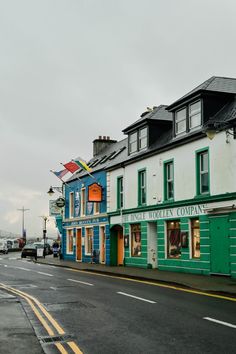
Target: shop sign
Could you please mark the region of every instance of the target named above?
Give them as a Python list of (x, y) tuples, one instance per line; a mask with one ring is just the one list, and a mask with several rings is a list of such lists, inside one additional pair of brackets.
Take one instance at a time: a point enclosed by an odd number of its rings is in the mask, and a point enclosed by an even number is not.
[(91, 202), (101, 202), (102, 200), (102, 186), (96, 183), (94, 183), (88, 186), (88, 201)]
[(56, 201), (57, 200), (50, 200), (49, 203), (49, 216), (57, 216), (61, 215), (61, 209), (57, 206)]
[(65, 201), (63, 197), (59, 197), (56, 201), (56, 206), (60, 208), (64, 207), (65, 203)]
[[(184, 206), (176, 208), (162, 209), (151, 211), (136, 213), (131, 214), (123, 215), (122, 220), (122, 222), (127, 222), (148, 221), (162, 219), (178, 218), (183, 217), (188, 217), (197, 216), (201, 215), (206, 214), (206, 205), (202, 204), (198, 204), (200, 205), (188, 206)], [(112, 223), (114, 223), (113, 218), (112, 219)]]

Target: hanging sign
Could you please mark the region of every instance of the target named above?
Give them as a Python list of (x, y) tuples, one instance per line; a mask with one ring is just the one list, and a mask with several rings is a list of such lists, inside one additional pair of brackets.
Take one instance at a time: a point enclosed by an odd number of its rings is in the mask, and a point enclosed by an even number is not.
[(91, 202), (101, 202), (102, 200), (102, 188), (99, 184), (95, 183), (94, 183), (88, 186), (88, 201)]
[(64, 207), (65, 203), (65, 201), (63, 197), (59, 197), (56, 201), (56, 206), (60, 208)]

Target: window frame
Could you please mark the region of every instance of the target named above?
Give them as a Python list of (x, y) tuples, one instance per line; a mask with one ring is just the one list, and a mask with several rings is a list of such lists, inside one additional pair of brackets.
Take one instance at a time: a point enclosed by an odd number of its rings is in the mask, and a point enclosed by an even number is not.
[[(73, 254), (74, 238), (74, 229), (72, 228), (70, 228), (66, 230), (66, 254), (71, 254), (69, 255)], [(71, 236), (72, 238), (72, 248), (70, 247), (71, 243)]]
[[(163, 172), (164, 178), (164, 201), (174, 201), (174, 163), (174, 159), (172, 159), (164, 161), (163, 165), (164, 169), (164, 174)], [(172, 180), (170, 178), (169, 180), (167, 174), (168, 170), (168, 166), (171, 165), (172, 165), (173, 176)], [(172, 181), (172, 184), (173, 196), (171, 197), (168, 196), (169, 191), (168, 184), (168, 183)]]
[(75, 199), (74, 192), (70, 192), (69, 197), (69, 218), (74, 218), (75, 210)]
[[(192, 131), (198, 128), (202, 125), (202, 102), (201, 100), (197, 100), (195, 101), (190, 104), (189, 103), (188, 116), (188, 123), (189, 131)], [(200, 112), (200, 120), (199, 124), (193, 127), (191, 127), (191, 118), (199, 114)], [(197, 113), (191, 114), (191, 106), (192, 106), (197, 103), (201, 104), (200, 105), (199, 111)]]
[[(179, 219), (172, 219), (170, 220), (166, 220), (165, 223), (165, 230), (166, 254), (166, 259), (179, 259), (181, 258), (181, 220)], [(172, 230), (179, 230), (179, 242), (178, 246), (180, 251), (180, 253), (177, 254), (176, 257), (173, 255), (171, 257), (170, 252), (170, 236), (169, 231), (171, 231)], [(169, 227), (168, 229), (168, 224), (174, 223), (173, 224), (177, 223), (178, 222), (179, 224), (179, 228), (176, 228), (172, 229)]]
[[(129, 134), (129, 154), (132, 154), (138, 151), (138, 131), (135, 131)], [(135, 140), (131, 142), (131, 138), (136, 135), (136, 139)], [(131, 148), (132, 144), (133, 145), (136, 145), (136, 149), (135, 146), (133, 151)]]
[[(196, 151), (195, 154), (196, 154), (195, 158), (196, 162), (196, 194), (197, 196), (208, 195), (210, 194), (210, 162), (209, 147), (207, 147)], [(206, 152), (207, 154), (208, 159), (207, 164), (207, 171), (201, 171), (201, 158)], [(208, 190), (204, 192), (202, 190), (202, 175), (207, 173), (207, 180)]]
[[(149, 127), (145, 126), (141, 128), (140, 128), (138, 132), (138, 150), (140, 151), (146, 149), (148, 145), (148, 128)], [(141, 137), (141, 131), (143, 131), (146, 130), (146, 135), (143, 137)], [(146, 143), (144, 147), (141, 147), (142, 140), (143, 141), (147, 142)]]
[[(201, 255), (200, 244), (201, 246), (200, 235), (200, 221), (199, 217), (195, 217), (197, 218), (190, 218), (190, 223), (191, 241), (191, 258), (194, 259), (200, 259)], [(193, 223), (198, 220), (198, 222), (199, 236), (196, 236), (196, 238), (199, 238), (199, 250), (196, 249), (194, 239), (195, 238), (194, 233), (194, 229), (197, 229), (197, 227), (194, 227)], [(199, 256), (196, 256), (196, 250), (199, 251)], [(197, 241), (196, 242), (197, 244)]]
[(98, 202), (93, 202), (93, 209), (94, 215), (96, 215), (100, 213), (100, 203)]
[[(131, 248), (130, 253), (131, 251), (131, 257), (135, 257), (134, 258), (143, 256), (142, 255), (142, 238), (141, 227), (141, 223), (132, 223), (134, 224), (130, 224), (130, 232)], [(133, 231), (133, 230), (136, 226), (138, 229), (139, 230)], [(136, 242), (136, 239), (139, 234), (139, 241), (137, 240)]]
[[(85, 256), (92, 256), (93, 248), (93, 242), (94, 232), (93, 227), (90, 226), (85, 228), (85, 238), (84, 243), (85, 249), (84, 247), (85, 252)], [(89, 251), (89, 245), (91, 242), (91, 248)], [(88, 233), (91, 231), (91, 234)], [(89, 235), (89, 239), (88, 238)], [(88, 240), (90, 239), (90, 241)]]
[(119, 176), (118, 178), (117, 176), (117, 209), (122, 209), (124, 206), (124, 180), (123, 176)]
[[(138, 170), (138, 206), (145, 206), (147, 203), (147, 177), (146, 168)], [(142, 176), (144, 176), (144, 183), (142, 186)], [(144, 200), (143, 202), (143, 198), (144, 196)]]
[[(178, 136), (187, 132), (187, 126), (188, 114), (188, 110), (186, 105), (185, 107), (183, 107), (175, 112), (175, 135)], [(177, 129), (177, 123), (183, 122), (181, 121), (185, 121), (185, 130), (178, 132)], [(177, 115), (182, 111), (184, 111), (185, 109), (185, 117), (186, 118), (182, 119), (177, 120)]]
[(86, 188), (81, 188), (81, 212), (80, 216), (85, 216), (86, 214)]

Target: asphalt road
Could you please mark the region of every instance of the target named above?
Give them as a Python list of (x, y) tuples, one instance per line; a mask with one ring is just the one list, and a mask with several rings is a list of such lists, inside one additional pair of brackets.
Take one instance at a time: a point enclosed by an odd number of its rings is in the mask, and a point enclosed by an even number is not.
[[(113, 277), (76, 271), (35, 263), (29, 260), (21, 260), (19, 254), (10, 253), (6, 255), (0, 255), (0, 283), (19, 290), (36, 298), (64, 330), (67, 337), (74, 341), (84, 354), (148, 353), (234, 353), (236, 345), (236, 302), (181, 291)], [(38, 337), (45, 337), (45, 329), (37, 320), (30, 306), (23, 301), (24, 308)], [(47, 353), (54, 353), (58, 352), (57, 348), (52, 344), (45, 343), (42, 349)]]

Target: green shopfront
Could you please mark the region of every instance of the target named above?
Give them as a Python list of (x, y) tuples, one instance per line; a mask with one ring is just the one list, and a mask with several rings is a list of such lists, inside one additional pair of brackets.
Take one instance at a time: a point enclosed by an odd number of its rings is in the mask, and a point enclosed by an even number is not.
[(179, 203), (173, 203), (177, 207), (168, 207), (164, 208), (163, 204), (150, 208), (142, 208), (142, 210), (126, 210), (122, 212), (122, 216), (115, 213), (110, 213), (110, 223), (111, 229), (119, 225), (123, 229), (124, 243), (124, 265), (146, 268), (157, 268), (161, 270), (200, 274), (216, 274), (236, 277), (236, 199), (216, 201), (212, 197), (212, 202), (206, 203), (192, 204), (187, 200), (185, 205)]

